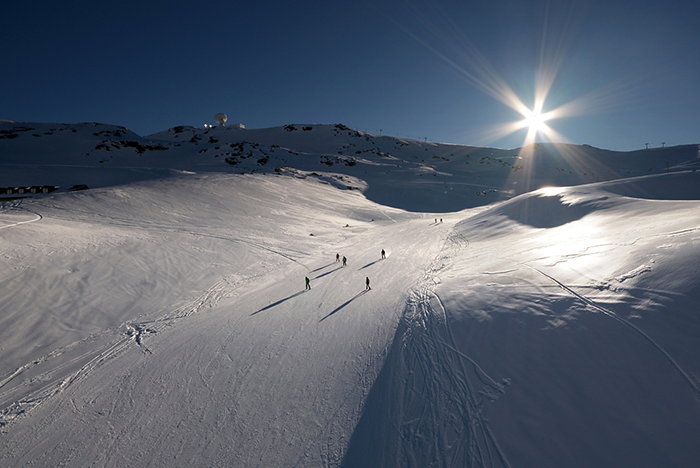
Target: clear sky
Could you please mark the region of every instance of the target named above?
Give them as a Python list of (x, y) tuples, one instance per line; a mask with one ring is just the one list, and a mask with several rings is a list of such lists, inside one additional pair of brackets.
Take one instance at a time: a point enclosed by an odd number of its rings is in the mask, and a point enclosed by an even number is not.
[(177, 2), (179, 1), (117, 1), (5, 2), (0, 20), (0, 120), (59, 122), (95, 121), (125, 126), (143, 136), (178, 125), (203, 126), (218, 112), (227, 113), (230, 123), (242, 123), (250, 129), (297, 123), (341, 123), (367, 132), (443, 142), (514, 148), (523, 145), (528, 129), (505, 129), (503, 125), (523, 120), (522, 111), (540, 101), (546, 126), (534, 137), (539, 141), (555, 140), (619, 150), (700, 143), (700, 3), (696, 0), (482, 1), (448, 0), (340, 0)]

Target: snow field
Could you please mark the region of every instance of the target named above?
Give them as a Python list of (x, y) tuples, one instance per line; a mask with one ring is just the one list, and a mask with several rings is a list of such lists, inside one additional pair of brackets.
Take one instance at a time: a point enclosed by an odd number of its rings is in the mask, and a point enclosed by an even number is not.
[[(182, 128), (143, 138), (115, 126), (37, 124), (24, 131), (13, 122), (0, 125), (15, 136), (0, 142), (0, 185), (59, 184), (64, 191), (0, 204), (0, 466), (333, 466), (620, 467), (697, 466), (700, 460), (699, 285), (697, 271), (700, 228), (696, 145), (623, 153), (569, 145), (540, 145), (524, 150), (461, 147), (369, 135), (337, 125), (251, 130)], [(65, 194), (72, 183), (87, 183), (92, 190)], [(336, 252), (349, 258), (345, 268), (334, 262)], [(240, 160), (234, 166), (224, 160), (235, 153)], [(365, 276), (371, 279), (372, 290), (365, 293)], [(307, 275), (313, 289), (303, 290)]]
[[(461, 222), (455, 230), (470, 241), (470, 249), (462, 251), (443, 275), (436, 294), (443, 298), (451, 332), (457, 347), (497, 379), (506, 377), (511, 384), (496, 404), (488, 404), (484, 410), (496, 439), (513, 466), (564, 466), (690, 466), (689, 461), (698, 459), (700, 405), (698, 351), (700, 331), (700, 318), (696, 301), (700, 290), (697, 276), (690, 273), (690, 264), (697, 265), (700, 241), (700, 223), (697, 200), (673, 201), (624, 198), (613, 194), (617, 187), (609, 185), (552, 189), (513, 200)], [(553, 199), (558, 200), (563, 211), (556, 219), (567, 221), (558, 226), (538, 227), (549, 223)], [(677, 184), (695, 184), (695, 176), (676, 177)], [(637, 181), (652, 190), (656, 180)], [(542, 434), (552, 434), (552, 440), (542, 440)]]
[[(281, 465), (293, 459), (307, 466), (340, 463), (366, 397), (380, 368), (411, 289), (445, 242), (450, 224), (436, 224), (422, 216), (375, 205), (354, 194), (349, 196), (317, 181), (270, 176), (188, 177), (174, 183), (146, 183), (126, 191), (119, 188), (65, 197), (30, 204), (47, 220), (31, 226), (65, 244), (64, 256), (45, 263), (47, 269), (63, 270), (68, 259), (85, 275), (85, 292), (72, 300), (81, 313), (63, 319), (82, 323), (68, 345), (59, 345), (70, 337), (57, 333), (54, 352), (36, 357), (40, 350), (27, 350), (15, 359), (24, 361), (3, 385), (6, 459), (20, 464), (83, 463), (100, 459), (116, 465), (170, 466), (174, 463), (226, 466), (234, 459), (237, 466)], [(80, 235), (61, 231), (53, 217), (71, 217), (89, 225), (77, 232), (95, 232), (93, 224), (108, 233), (121, 233), (134, 247), (106, 242), (107, 233), (82, 244)], [(57, 280), (42, 295), (68, 302), (64, 292), (81, 289)], [(156, 303), (149, 311), (146, 293), (154, 288), (173, 303)], [(99, 309), (122, 323), (104, 325), (94, 311)], [(40, 390), (25, 377), (44, 371)], [(201, 195), (201, 186), (217, 185), (216, 195)], [(334, 261), (336, 251), (349, 258), (346, 268)], [(109, 280), (92, 279), (107, 267)], [(303, 276), (310, 277), (312, 289), (304, 292)], [(372, 291), (364, 292), (366, 276), (371, 278)], [(108, 287), (128, 279), (128, 287)], [(135, 443), (150, 450), (133, 451)], [(379, 258), (382, 247), (387, 251), (387, 259)], [(38, 317), (27, 329), (44, 322)], [(19, 343), (32, 337), (14, 336)], [(101, 246), (94, 253), (86, 254), (95, 245)], [(236, 222), (245, 215), (250, 222)], [(47, 306), (46, 316), (56, 313)], [(91, 203), (107, 208), (95, 210)]]

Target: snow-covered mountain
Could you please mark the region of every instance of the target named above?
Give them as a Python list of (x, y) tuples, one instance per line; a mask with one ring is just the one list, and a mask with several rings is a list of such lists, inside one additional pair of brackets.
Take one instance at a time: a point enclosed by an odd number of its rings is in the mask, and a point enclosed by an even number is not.
[[(700, 164), (697, 145), (692, 145), (627, 152), (606, 151), (588, 146), (541, 144), (510, 150), (443, 144), (367, 134), (341, 125), (293, 125), (264, 129), (242, 129), (234, 127), (177, 127), (143, 138), (123, 127), (91, 123), (66, 125), (54, 124), (0, 122), (0, 187), (52, 185), (64, 192), (74, 186), (105, 187), (185, 173), (220, 172), (232, 174), (276, 172), (290, 168), (311, 172), (327, 172), (359, 178), (367, 182), (362, 193), (377, 203), (420, 212), (451, 212), (496, 202), (549, 185), (573, 185), (697, 168)], [(354, 187), (336, 177), (340, 186)], [(415, 187), (420, 190), (422, 197), (414, 196)]]
[(573, 145), (547, 145), (511, 150), (457, 146), (367, 134), (339, 125), (294, 125), (260, 130), (180, 127), (145, 137), (113, 125), (1, 122), (0, 127), (0, 187), (59, 186), (49, 194), (4, 193), (0, 213), (0, 466), (289, 466), (396, 467), (415, 466), (546, 467), (695, 466), (700, 462), (700, 279), (700, 181), (697, 145), (620, 153)]

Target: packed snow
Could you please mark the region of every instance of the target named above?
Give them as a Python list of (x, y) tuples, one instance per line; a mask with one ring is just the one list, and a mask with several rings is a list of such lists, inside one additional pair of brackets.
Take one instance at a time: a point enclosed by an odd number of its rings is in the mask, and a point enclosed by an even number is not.
[(540, 145), (512, 150), (470, 147), (371, 135), (339, 125), (296, 125), (267, 129), (177, 127), (145, 138), (113, 125), (0, 122), (0, 188), (58, 187), (49, 194), (13, 190), (0, 196), (0, 466), (121, 466), (538, 467), (698, 466), (700, 462), (700, 295), (700, 177), (697, 145), (621, 153), (574, 145)]

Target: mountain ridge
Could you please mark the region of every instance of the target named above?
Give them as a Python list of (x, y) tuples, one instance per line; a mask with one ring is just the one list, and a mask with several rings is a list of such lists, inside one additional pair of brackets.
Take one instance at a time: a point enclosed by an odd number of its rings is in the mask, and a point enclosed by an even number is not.
[[(230, 126), (203, 128), (180, 126), (142, 137), (121, 126), (95, 123), (61, 124), (2, 122), (0, 126), (0, 187), (57, 184), (62, 192), (75, 185), (86, 185), (91, 188), (105, 187), (155, 178), (165, 178), (190, 173), (222, 172), (227, 173), (281, 173), (284, 167), (313, 173), (326, 172), (365, 179), (369, 185), (364, 194), (379, 203), (397, 203), (386, 191), (421, 190), (434, 202), (400, 204), (395, 207), (416, 211), (455, 211), (505, 200), (541, 187), (556, 185), (566, 186), (699, 168), (698, 144), (624, 152), (604, 150), (585, 145), (538, 143), (523, 148), (503, 149), (429, 142), (365, 133), (340, 124), (293, 124), (262, 129), (247, 129)], [(79, 177), (71, 171), (71, 165), (87, 168)]]

